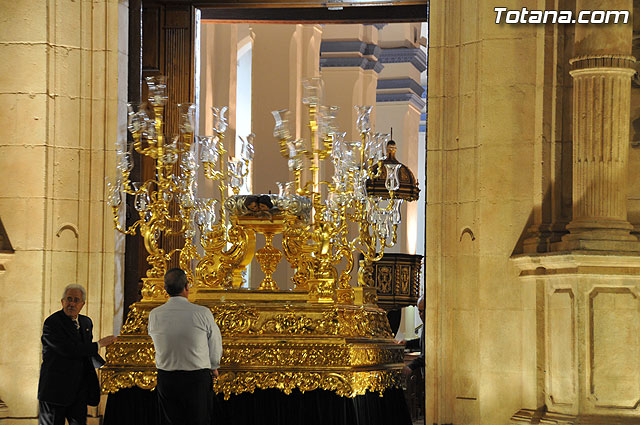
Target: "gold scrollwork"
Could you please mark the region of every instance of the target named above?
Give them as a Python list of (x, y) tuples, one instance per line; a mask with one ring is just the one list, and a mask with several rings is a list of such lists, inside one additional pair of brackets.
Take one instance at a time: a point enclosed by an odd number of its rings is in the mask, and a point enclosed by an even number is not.
[(256, 367), (269, 366), (292, 367), (331, 366), (339, 366), (344, 367), (349, 366), (350, 350), (347, 346), (335, 346), (312, 344), (279, 344), (275, 345), (249, 347), (245, 346), (237, 347), (225, 347), (222, 364), (226, 366), (235, 366)]
[(374, 346), (366, 347), (359, 347), (343, 345), (321, 344), (280, 344), (275, 345), (271, 344), (250, 346), (242, 345), (237, 346), (233, 345), (225, 346), (222, 363), (225, 367), (272, 367), (276, 366), (285, 368), (290, 367), (338, 367), (343, 368), (369, 366), (377, 366), (383, 364), (399, 364), (403, 362), (403, 351), (399, 348), (393, 350)]
[(228, 336), (245, 333), (252, 333), (256, 331), (256, 325), (260, 315), (254, 307), (232, 303), (222, 305), (216, 305), (210, 308), (213, 314), (216, 322), (224, 336)]
[(153, 344), (150, 342), (141, 342), (127, 343), (122, 341), (118, 341), (107, 349), (106, 355), (106, 359), (111, 365), (124, 364), (133, 366), (137, 366), (141, 365), (154, 367), (155, 363), (155, 350)]
[(352, 349), (350, 352), (350, 357), (349, 364), (352, 366), (368, 366), (384, 364), (399, 364), (403, 362), (404, 354), (402, 349), (397, 349), (393, 350), (387, 349), (382, 349), (379, 347), (369, 347), (363, 348)]
[(263, 389), (276, 388), (289, 395), (296, 388), (303, 392), (321, 389), (332, 391), (343, 397), (353, 397), (364, 394), (368, 391), (381, 393), (390, 388), (400, 386), (400, 370), (387, 370), (386, 371), (354, 372), (337, 373), (333, 372), (293, 372), (289, 371), (267, 372), (230, 372), (222, 374), (214, 383), (214, 391), (224, 394), (224, 398), (228, 399), (233, 394), (238, 394), (246, 392), (252, 393), (257, 389)]
[(288, 313), (277, 314), (272, 318), (265, 321), (261, 328), (259, 333), (292, 334), (296, 334), (303, 335), (313, 333), (318, 327), (318, 320), (314, 320), (304, 315), (299, 315), (292, 312), (286, 312)]
[(346, 309), (335, 307), (323, 310), (320, 317), (317, 317), (318, 313), (271, 312), (259, 311), (255, 307), (242, 304), (229, 303), (222, 305), (215, 305), (210, 308), (224, 337), (242, 334), (259, 335), (277, 334), (304, 335), (342, 335), (351, 337), (366, 336), (385, 338), (393, 335), (383, 311), (373, 310), (367, 310), (363, 308), (353, 309)]
[(101, 387), (103, 393), (114, 393), (121, 389), (134, 387), (136, 386), (142, 389), (151, 390), (156, 387), (157, 379), (157, 372), (155, 369), (151, 370), (101, 370), (101, 378), (102, 382)]
[(140, 303), (134, 303), (131, 307), (127, 316), (126, 322), (123, 326), (121, 333), (122, 335), (135, 334), (140, 334), (147, 335), (148, 320), (148, 316), (150, 309), (141, 308)]
[(306, 243), (309, 238), (307, 225), (293, 216), (286, 215), (284, 220), (283, 235), (283, 251), (287, 260), (296, 271), (292, 279), (297, 290), (308, 290), (308, 280), (310, 279), (312, 262), (311, 253), (314, 248)]
[(384, 337), (392, 337), (392, 333), (387, 319), (383, 312), (373, 311), (369, 311), (362, 308), (355, 310), (339, 310), (340, 322), (340, 335), (357, 336)]
[(355, 309), (345, 309), (334, 307), (323, 311), (320, 317), (314, 317), (317, 313), (272, 312), (259, 311), (253, 306), (230, 303), (210, 307), (223, 336), (232, 336), (241, 334), (256, 335), (280, 335), (284, 334), (295, 335), (342, 335), (352, 337), (363, 337), (367, 336), (383, 338), (393, 336), (384, 312), (376, 310), (372, 311), (363, 308)]

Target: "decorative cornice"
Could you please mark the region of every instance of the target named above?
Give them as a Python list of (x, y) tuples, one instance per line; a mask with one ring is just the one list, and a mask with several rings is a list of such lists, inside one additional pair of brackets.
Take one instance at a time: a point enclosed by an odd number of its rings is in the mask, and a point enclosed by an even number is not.
[[(380, 47), (374, 44), (370, 44), (357, 40), (352, 40), (348, 41), (322, 41), (320, 51), (321, 55), (320, 62), (320, 67), (359, 67), (366, 70), (373, 70), (378, 73), (382, 72), (383, 66), (378, 60), (381, 53)], [(335, 56), (335, 54), (340, 54), (340, 56)]]
[(414, 80), (410, 78), (401, 78), (397, 79), (379, 79), (377, 83), (377, 90), (396, 89), (409, 89), (422, 98), (422, 96), (425, 90), (421, 85)]
[(383, 66), (380, 62), (366, 58), (362, 57), (356, 57), (352, 58), (346, 57), (337, 57), (333, 58), (320, 58), (320, 68), (341, 67), (359, 67), (365, 70), (372, 70), (379, 74), (382, 70)]
[(420, 97), (413, 93), (380, 93), (376, 95), (376, 103), (395, 102), (408, 102), (410, 103), (419, 110), (422, 110), (425, 106), (425, 102)]
[(411, 63), (420, 72), (425, 71), (427, 66), (426, 57), (426, 52), (420, 48), (391, 48), (387, 49), (382, 49), (380, 60), (383, 64), (390, 63)]
[(374, 56), (377, 60), (380, 56), (382, 50), (377, 44), (370, 44), (357, 40), (353, 40), (349, 41), (321, 41), (320, 54), (331, 53), (354, 53), (366, 56)]
[(605, 254), (575, 251), (571, 252), (524, 254), (512, 256), (511, 261), (520, 271), (520, 278), (533, 278), (552, 275), (570, 275), (581, 274), (614, 276), (621, 278), (637, 279), (640, 274), (640, 256), (622, 252), (613, 252)]

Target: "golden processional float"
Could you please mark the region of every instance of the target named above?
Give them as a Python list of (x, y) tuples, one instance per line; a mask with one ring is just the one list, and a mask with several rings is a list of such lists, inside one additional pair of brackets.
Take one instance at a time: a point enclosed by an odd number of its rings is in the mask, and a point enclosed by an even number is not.
[[(372, 133), (369, 107), (356, 107), (360, 140), (348, 141), (334, 128), (336, 109), (321, 105), (321, 87), (317, 79), (305, 82), (303, 102), (309, 110), (309, 138), (294, 140), (290, 135), (286, 110), (273, 112), (275, 123), (274, 136), (293, 176), (293, 182), (279, 183), (279, 195), (239, 195), (253, 158), (253, 135), (245, 139), (239, 156), (230, 158), (223, 145), (227, 125), (224, 108), (214, 108), (213, 136), (194, 136), (195, 104), (180, 104), (180, 135), (167, 141), (163, 134), (163, 118), (167, 95), (163, 77), (148, 77), (149, 107), (129, 108), (128, 127), (134, 139), (129, 150), (118, 146), (117, 179), (109, 185), (108, 201), (113, 208), (115, 229), (127, 234), (141, 233), (151, 266), (143, 280), (142, 299), (132, 305), (118, 341), (106, 349), (106, 364), (102, 369), (102, 391), (108, 393), (136, 386), (146, 390), (156, 388), (153, 340), (147, 335), (148, 313), (167, 299), (162, 280), (171, 259), (177, 259), (191, 281), (190, 301), (210, 308), (223, 336), (223, 355), (215, 391), (226, 399), (232, 395), (262, 389), (276, 388), (289, 395), (295, 388), (302, 392), (325, 388), (347, 398), (400, 386), (404, 347), (395, 344), (385, 312), (377, 306), (376, 291), (372, 284), (372, 266), (395, 241), (402, 200), (393, 195), (398, 188), (398, 163), (383, 163), (388, 135)], [(134, 152), (153, 159), (156, 177), (140, 183), (130, 181)], [(271, 275), (283, 256), (293, 269), (293, 290), (281, 290)], [(245, 289), (243, 273), (255, 255), (265, 277), (256, 290)], [(197, 177), (199, 172), (218, 185), (218, 199), (197, 198)], [(123, 194), (132, 196), (140, 218), (128, 228), (122, 227)], [(386, 196), (367, 196), (367, 181), (385, 175)], [(162, 245), (163, 238), (175, 234), (185, 241), (179, 249), (166, 250)], [(335, 171), (329, 182), (320, 179), (322, 163), (331, 160)], [(360, 255), (357, 285), (349, 284), (357, 251)], [(282, 250), (272, 246), (273, 235), (282, 233)], [(256, 234), (264, 235), (265, 245), (256, 251)]]

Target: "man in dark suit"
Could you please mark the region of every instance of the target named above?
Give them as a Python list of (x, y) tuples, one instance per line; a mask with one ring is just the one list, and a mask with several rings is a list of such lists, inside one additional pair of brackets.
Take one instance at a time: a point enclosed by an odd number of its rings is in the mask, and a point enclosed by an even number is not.
[(98, 406), (100, 395), (100, 389), (95, 368), (104, 363), (98, 353), (99, 348), (113, 343), (117, 339), (113, 335), (105, 337), (96, 342), (92, 342), (93, 338), (92, 331), (93, 325), (90, 318), (79, 314), (86, 301), (86, 290), (80, 285), (72, 284), (65, 288), (61, 301), (62, 309), (51, 315), (44, 322), (42, 339), (43, 351), (43, 362), (41, 366), (38, 391), (39, 407), (39, 425), (64, 425), (66, 418), (70, 425), (85, 425), (87, 417), (87, 405)]

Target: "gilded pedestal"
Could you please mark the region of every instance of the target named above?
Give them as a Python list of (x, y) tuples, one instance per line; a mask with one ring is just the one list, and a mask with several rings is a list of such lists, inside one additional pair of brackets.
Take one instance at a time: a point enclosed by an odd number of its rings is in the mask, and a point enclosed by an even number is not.
[[(198, 288), (192, 301), (210, 308), (222, 332), (224, 348), (219, 377), (215, 383), (215, 390), (226, 397), (258, 389), (277, 388), (288, 394), (296, 388), (303, 392), (318, 389), (331, 390), (342, 396), (353, 397), (369, 391), (381, 392), (388, 388), (399, 386), (403, 361), (403, 348), (395, 344), (384, 311), (376, 306), (362, 306), (308, 302), (308, 294), (301, 292), (278, 291), (218, 290)], [(154, 389), (156, 381), (153, 344), (146, 334), (149, 311), (160, 303), (141, 302), (132, 307), (120, 341), (107, 349), (107, 364), (103, 370), (103, 391), (108, 392), (135, 386), (146, 389)]]

